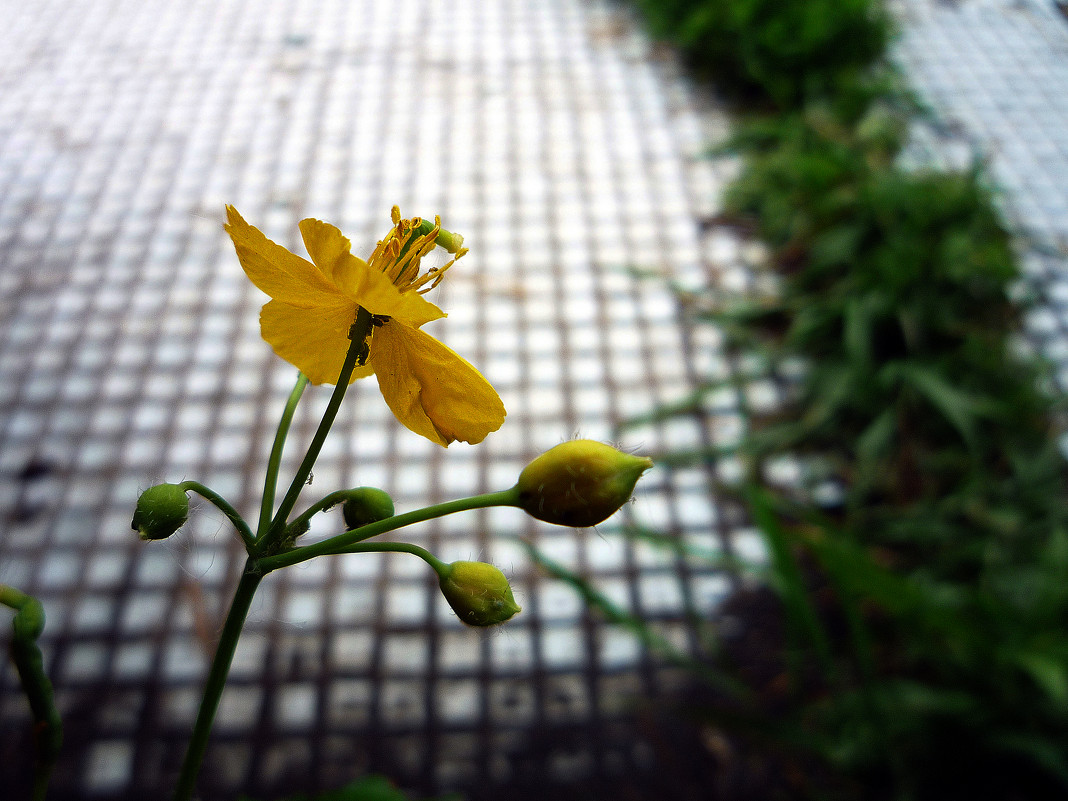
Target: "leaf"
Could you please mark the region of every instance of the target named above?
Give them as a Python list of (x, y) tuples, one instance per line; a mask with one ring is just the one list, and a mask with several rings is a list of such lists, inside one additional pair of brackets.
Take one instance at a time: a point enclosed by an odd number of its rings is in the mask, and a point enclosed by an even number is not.
[(886, 409), (861, 433), (856, 442), (856, 452), (861, 464), (869, 464), (878, 461), (887, 451), (894, 438), (897, 428), (897, 422), (895, 413), (893, 409)]
[(1061, 705), (1068, 701), (1068, 666), (1062, 660), (1043, 654), (1031, 652), (1015, 654), (1013, 661), (1053, 700)]
[(992, 739), (1002, 748), (1024, 756), (1050, 773), (1058, 777), (1061, 782), (1068, 784), (1068, 763), (1062, 743), (1056, 742), (1050, 739), (1030, 734), (1020, 733), (995, 735)]
[[(772, 560), (773, 573), (795, 636), (805, 635), (814, 647), (826, 677), (830, 679), (835, 672), (828, 635), (820, 620), (808, 591), (799, 565), (792, 551), (787, 533), (779, 521), (768, 493), (753, 485), (747, 488), (747, 496), (754, 521), (767, 540)], [(795, 660), (795, 676), (800, 677), (800, 667)]]
[(976, 428), (977, 418), (983, 415), (988, 407), (982, 400), (969, 393), (952, 386), (945, 377), (936, 370), (925, 365), (896, 363), (888, 366), (884, 371), (884, 375), (896, 375), (923, 397), (955, 428), (969, 447), (974, 448), (978, 445)]
[(844, 328), (843, 335), (846, 352), (851, 358), (862, 363), (871, 362), (873, 351), (872, 322), (871, 310), (872, 304), (870, 299), (851, 298), (847, 301), (844, 313)]

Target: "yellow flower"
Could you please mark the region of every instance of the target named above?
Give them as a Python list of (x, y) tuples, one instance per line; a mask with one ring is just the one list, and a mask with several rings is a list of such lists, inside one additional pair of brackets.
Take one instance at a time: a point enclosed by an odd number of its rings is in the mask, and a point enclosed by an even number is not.
[[(311, 218), (298, 223), (311, 263), (276, 244), (244, 220), (232, 206), (227, 206), (228, 231), (244, 271), (255, 285), (272, 298), (261, 310), (261, 334), (279, 356), (293, 364), (315, 384), (336, 384), (350, 346), (349, 332), (361, 307), (374, 316), (366, 361), (356, 367), (351, 380), (376, 374), (383, 397), (399, 421), (413, 431), (445, 447), (455, 440), (477, 443), (502, 425), (506, 412), (497, 392), (471, 364), (419, 328), (424, 324), (447, 315), (422, 296), (439, 283), (447, 269), (466, 251), (461, 248), (462, 238), (416, 218), (402, 219), (396, 206), (392, 213), (394, 227), (366, 262), (350, 254), (350, 241), (334, 226)], [(440, 244), (456, 256), (444, 266), (420, 274), (420, 259)]]

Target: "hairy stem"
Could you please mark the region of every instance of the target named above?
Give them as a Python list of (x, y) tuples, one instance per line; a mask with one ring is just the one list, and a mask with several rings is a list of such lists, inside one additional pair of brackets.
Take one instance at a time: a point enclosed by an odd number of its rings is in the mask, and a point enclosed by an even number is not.
[(213, 490), (197, 481), (187, 480), (178, 485), (185, 491), (195, 492), (210, 502), (223, 512), (235, 527), (245, 545), (247, 550), (251, 551), (255, 544), (255, 538), (249, 526), (236, 510), (220, 495)]

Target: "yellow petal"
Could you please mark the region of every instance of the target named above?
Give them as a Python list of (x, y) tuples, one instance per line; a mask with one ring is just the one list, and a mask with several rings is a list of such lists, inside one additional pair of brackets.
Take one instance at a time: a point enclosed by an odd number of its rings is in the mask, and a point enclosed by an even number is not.
[(428, 322), (445, 317), (445, 312), (416, 292), (407, 292), (401, 293), (385, 274), (377, 270), (368, 269), (355, 273), (356, 283), (353, 289), (354, 296), (359, 305), (376, 315), (387, 316), (411, 327), (418, 327)]
[(248, 224), (232, 206), (227, 206), (228, 223), (225, 227), (233, 242), (241, 265), (251, 281), (261, 290), (275, 299), (291, 305), (307, 308), (337, 305), (343, 301), (344, 297), (333, 283), (311, 263), (299, 257), (268, 239), (256, 228)]
[(315, 264), (332, 282), (341, 291), (373, 314), (392, 317), (408, 325), (416, 327), (445, 316), (444, 312), (415, 292), (401, 293), (385, 274), (369, 267), (367, 263), (351, 254), (351, 242), (334, 225), (310, 218), (301, 221), (299, 225), (305, 245)]
[(334, 225), (312, 218), (300, 221), (299, 226), (305, 246), (314, 263), (335, 287), (352, 297), (352, 290), (358, 280), (357, 275), (359, 271), (368, 269), (366, 262), (352, 255), (350, 240), (346, 237)]
[(398, 420), (413, 431), (443, 446), (456, 440), (477, 443), (503, 424), (506, 412), (497, 392), (470, 363), (426, 333), (391, 320), (375, 329), (371, 343), (369, 362), (374, 369), (384, 398)]
[[(260, 318), (262, 336), (280, 357), (294, 365), (315, 384), (337, 384), (350, 343), (348, 332), (356, 317), (356, 308), (353, 304), (311, 310), (272, 300), (263, 307)], [(357, 367), (350, 381), (370, 375), (372, 371), (370, 367)]]

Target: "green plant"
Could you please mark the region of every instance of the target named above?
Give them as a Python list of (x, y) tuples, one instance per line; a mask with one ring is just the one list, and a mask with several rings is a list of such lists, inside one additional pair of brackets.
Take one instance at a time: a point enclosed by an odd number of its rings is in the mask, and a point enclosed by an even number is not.
[(806, 101), (832, 93), (838, 86), (862, 80), (884, 53), (891, 34), (890, 18), (880, 3), (869, 0), (635, 0), (653, 32), (678, 44), (692, 67), (713, 77), (718, 88), (740, 103), (770, 104), (779, 109), (797, 108)]
[[(191, 799), (238, 641), (257, 589), (267, 574), (321, 556), (366, 553), (408, 553), (421, 559), (437, 574), (443, 596), (465, 624), (484, 627), (503, 623), (520, 611), (504, 574), (492, 565), (465, 561), (446, 564), (424, 548), (410, 543), (367, 541), (386, 533), (452, 513), (496, 506), (517, 506), (532, 514), (541, 509), (564, 509), (587, 525), (595, 525), (616, 512), (626, 502), (638, 478), (653, 463), (597, 445), (597, 469), (590, 470), (591, 443), (567, 443), (549, 451), (509, 489), (438, 504), (395, 515), (392, 501), (383, 491), (365, 487), (331, 492), (290, 520), (351, 382), (374, 373), (390, 410), (409, 429), (444, 447), (458, 439), (475, 444), (502, 425), (506, 412), (496, 392), (472, 365), (418, 328), (445, 313), (422, 297), (465, 252), (461, 237), (419, 218), (402, 219), (398, 207), (392, 209), (393, 228), (366, 262), (350, 254), (350, 241), (331, 225), (311, 218), (301, 221), (300, 228), (311, 262), (273, 243), (229, 206), (227, 229), (247, 277), (272, 298), (261, 310), (261, 334), (277, 353), (301, 370), (283, 411), (268, 461), (256, 530), (219, 494), (197, 481), (158, 485), (141, 494), (131, 525), (147, 541), (175, 535), (188, 518), (187, 492), (196, 492), (226, 514), (246, 550), (247, 559), (224, 622), (173, 796), (176, 801)], [(335, 384), (320, 423), (281, 502), (274, 505), (282, 455), (295, 409), (309, 382)], [(299, 544), (314, 516), (341, 505), (347, 528), (312, 544)], [(456, 256), (444, 266), (421, 271), (421, 258), (440, 246)], [(558, 477), (590, 473), (582, 499), (567, 491), (575, 485)], [(523, 479), (533, 469), (540, 483), (535, 494)]]
[[(387, 405), (407, 428), (444, 447), (459, 439), (476, 445), (504, 423), (505, 409), (496, 392), (470, 363), (419, 329), (445, 313), (422, 297), (465, 252), (461, 237), (420, 218), (402, 219), (396, 206), (392, 212), (393, 228), (365, 262), (351, 254), (349, 240), (331, 225), (311, 218), (301, 221), (300, 228), (311, 262), (270, 241), (229, 206), (227, 227), (239, 260), (250, 280), (271, 297), (261, 311), (261, 333), (278, 354), (299, 368), (297, 379), (282, 412), (266, 466), (260, 507), (255, 528), (219, 493), (196, 480), (157, 484), (141, 492), (130, 525), (147, 545), (177, 535), (189, 520), (189, 493), (196, 493), (226, 515), (247, 554), (207, 675), (197, 715), (173, 793), (175, 801), (191, 800), (244, 623), (260, 584), (270, 573), (322, 556), (373, 553), (406, 553), (422, 559), (437, 575), (442, 595), (464, 624), (485, 628), (503, 623), (521, 611), (505, 575), (493, 565), (470, 561), (443, 562), (424, 548), (410, 543), (370, 540), (420, 522), (463, 511), (500, 506), (518, 507), (537, 518), (562, 525), (591, 526), (606, 520), (626, 502), (651, 461), (587, 439), (563, 443), (531, 462), (511, 488), (396, 513), (392, 499), (382, 490), (367, 486), (330, 492), (297, 514), (297, 506), (352, 380), (375, 374)], [(45, 625), (41, 603), (17, 590), (0, 584), (0, 603), (16, 610), (11, 651), (34, 716), (39, 758), (34, 787), (34, 800), (43, 799), (63, 734), (37, 639)], [(295, 411), (309, 383), (334, 384), (321, 420), (281, 500), (275, 504), (283, 454)], [(320, 798), (398, 800), (404, 796), (376, 777)], [(313, 517), (340, 506), (345, 525), (331, 536), (305, 543)], [(421, 271), (421, 259), (440, 245), (455, 256), (447, 264)]]
[[(1064, 590), (1068, 468), (1056, 444), (1055, 399), (1042, 390), (1043, 364), (1013, 346), (1021, 309), (1009, 294), (1018, 277), (1010, 239), (998, 218), (979, 169), (964, 173), (909, 172), (873, 156), (858, 132), (797, 117), (766, 125), (727, 198), (734, 214), (753, 215), (777, 279), (778, 291), (757, 303), (726, 304), (711, 299), (699, 318), (726, 324), (736, 347), (759, 354), (772, 375), (789, 359), (805, 365), (783, 408), (756, 418), (742, 450), (750, 466), (747, 485), (731, 489), (745, 496), (773, 554), (770, 580), (779, 590), (791, 639), (783, 644), (799, 687), (814, 670), (819, 688), (793, 698), (794, 723), (822, 758), (880, 798), (923, 799), (943, 797), (1046, 798), (1068, 790), (1068, 765), (1061, 746), (1068, 738), (1068, 595)], [(763, 465), (780, 457), (798, 458), (808, 471), (800, 486), (770, 482)]]
[[(868, 788), (865, 798), (933, 799), (947, 797), (994, 798), (1051, 798), (1068, 788), (1068, 757), (1061, 746), (1068, 736), (1068, 634), (1063, 626), (1068, 609), (1068, 592), (1062, 579), (1068, 569), (1068, 529), (1058, 528), (1038, 544), (1031, 558), (988, 570), (976, 581), (939, 579), (920, 571), (904, 571), (884, 565), (848, 531), (810, 511), (805, 520), (784, 511), (771, 493), (750, 492), (751, 509), (775, 552), (773, 571), (796, 652), (792, 662), (803, 664), (815, 653), (822, 654), (820, 692), (796, 697), (794, 726), (813, 735), (811, 744), (830, 763)], [(831, 635), (831, 621), (844, 620), (845, 637)]]

